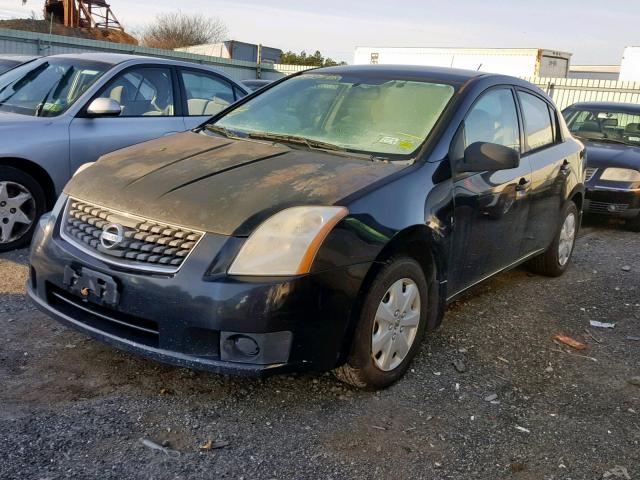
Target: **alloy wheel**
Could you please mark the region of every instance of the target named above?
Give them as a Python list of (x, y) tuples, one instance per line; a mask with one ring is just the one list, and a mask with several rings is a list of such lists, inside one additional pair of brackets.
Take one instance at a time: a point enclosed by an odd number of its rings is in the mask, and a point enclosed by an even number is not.
[(407, 277), (392, 283), (380, 302), (374, 319), (371, 342), (371, 354), (377, 368), (383, 371), (391, 371), (398, 367), (407, 356), (416, 338), (421, 315), (421, 303), (419, 289), (416, 283)]
[(576, 218), (574, 213), (570, 213), (565, 219), (560, 232), (560, 236), (558, 246), (558, 261), (561, 266), (564, 266), (568, 261), (571, 255), (574, 243), (576, 231)]
[(30, 191), (21, 184), (11, 181), (0, 181), (0, 244), (6, 244), (17, 240), (27, 233), (35, 220), (36, 212), (36, 203), (34, 198)]

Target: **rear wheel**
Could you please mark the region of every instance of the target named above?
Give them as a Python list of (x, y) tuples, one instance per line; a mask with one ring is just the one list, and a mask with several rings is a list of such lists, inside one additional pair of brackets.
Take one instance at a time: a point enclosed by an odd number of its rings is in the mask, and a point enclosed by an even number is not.
[(384, 388), (394, 383), (404, 374), (417, 351), (427, 325), (429, 292), (430, 286), (420, 265), (410, 257), (396, 257), (389, 260), (374, 279), (365, 299), (349, 356), (346, 363), (334, 371), (337, 378), (356, 387), (372, 389)]
[(8, 166), (0, 166), (0, 252), (8, 251), (25, 246), (30, 242), (38, 219), (45, 211), (46, 201), (43, 189), (35, 179), (23, 171)]
[(547, 251), (529, 261), (529, 268), (534, 272), (543, 275), (555, 277), (563, 274), (568, 267), (575, 243), (579, 225), (579, 214), (576, 205), (571, 201), (566, 203), (561, 216), (561, 221), (553, 241)]

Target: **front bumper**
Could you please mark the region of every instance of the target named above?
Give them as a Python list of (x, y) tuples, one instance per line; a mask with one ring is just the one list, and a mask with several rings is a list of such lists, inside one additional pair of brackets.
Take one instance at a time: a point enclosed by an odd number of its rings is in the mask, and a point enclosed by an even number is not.
[(632, 219), (640, 216), (640, 190), (633, 190), (606, 188), (597, 185), (587, 186), (584, 205), (584, 212), (591, 214), (612, 216), (625, 219)]
[[(59, 236), (59, 222), (54, 213), (40, 222), (32, 243), (31, 272), (27, 290), (37, 307), (58, 321), (103, 342), (124, 350), (170, 364), (220, 373), (261, 376), (278, 373), (307, 370), (325, 371), (336, 367), (345, 356), (353, 327), (352, 310), (364, 278), (371, 264), (365, 263), (293, 278), (262, 278), (242, 279), (219, 275), (207, 279), (204, 275), (215, 254), (222, 248), (228, 237), (207, 234), (177, 273), (168, 275), (135, 271), (109, 264), (80, 250)], [(65, 280), (65, 269), (81, 273), (87, 271), (109, 276), (118, 286), (118, 303), (114, 306), (99, 305), (71, 290)]]

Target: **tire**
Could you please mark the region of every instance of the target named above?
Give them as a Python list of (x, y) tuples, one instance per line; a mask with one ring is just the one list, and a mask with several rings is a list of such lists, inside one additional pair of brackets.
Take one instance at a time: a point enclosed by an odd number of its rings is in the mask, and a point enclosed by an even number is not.
[(0, 252), (8, 251), (26, 246), (30, 243), (39, 218), (46, 211), (46, 198), (42, 187), (32, 176), (16, 168), (5, 166), (0, 166)]
[[(361, 310), (360, 317), (346, 363), (333, 371), (338, 379), (355, 387), (373, 390), (389, 387), (403, 376), (419, 348), (428, 320), (428, 312), (438, 310), (430, 307), (427, 302), (433, 297), (434, 280), (428, 281), (420, 265), (411, 257), (391, 257), (377, 274), (366, 294)], [(402, 305), (397, 299), (409, 301), (412, 296), (411, 292), (416, 292), (415, 299), (405, 310), (406, 316), (402, 318)], [(378, 345), (390, 345), (385, 355), (382, 348), (374, 352), (379, 347), (373, 348), (375, 338)], [(379, 343), (391, 336), (391, 342)], [(402, 296), (391, 297), (395, 293), (402, 292)], [(408, 325), (416, 321), (417, 325), (413, 327)], [(395, 323), (386, 322), (395, 318)], [(400, 321), (408, 322), (401, 326)]]
[[(551, 277), (557, 277), (562, 275), (568, 267), (572, 255), (579, 226), (580, 218), (576, 205), (572, 201), (568, 201), (565, 205), (562, 211), (561, 219), (557, 229), (557, 232), (550, 246), (545, 252), (529, 261), (528, 264), (530, 270), (535, 273)], [(569, 216), (573, 216), (573, 232), (570, 239), (567, 239), (567, 235), (565, 229)], [(563, 255), (561, 253), (561, 244), (570, 250)]]
[(640, 213), (636, 218), (632, 219), (626, 220), (626, 228), (631, 231), (634, 232), (640, 232)]

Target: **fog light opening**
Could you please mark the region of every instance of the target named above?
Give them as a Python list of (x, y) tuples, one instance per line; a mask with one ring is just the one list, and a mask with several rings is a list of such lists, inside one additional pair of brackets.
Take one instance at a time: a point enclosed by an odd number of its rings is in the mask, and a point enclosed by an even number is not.
[(226, 340), (226, 347), (236, 355), (240, 355), (248, 357), (255, 357), (260, 353), (260, 349), (256, 341), (252, 338), (245, 335), (238, 334), (230, 337)]

